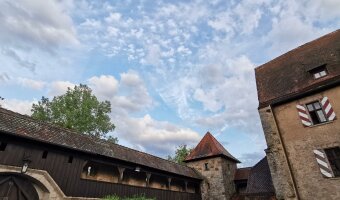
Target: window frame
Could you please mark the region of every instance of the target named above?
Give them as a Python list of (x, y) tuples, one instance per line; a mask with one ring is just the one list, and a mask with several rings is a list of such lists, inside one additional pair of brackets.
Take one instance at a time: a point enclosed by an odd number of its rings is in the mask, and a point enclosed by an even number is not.
[[(318, 100), (317, 100), (305, 104), (306, 110), (308, 113), (310, 119), (312, 123), (312, 125), (316, 125), (323, 124), (329, 122), (329, 121), (325, 112), (320, 101)], [(323, 121), (319, 115), (318, 111), (320, 111), (322, 112), (322, 116), (324, 119)], [(318, 108), (314, 105), (317, 103), (318, 103)], [(310, 110), (310, 106), (312, 106), (313, 110)], [(316, 119), (315, 117), (316, 115)]]
[[(315, 80), (325, 77), (329, 74), (325, 63), (324, 65), (322, 65), (313, 69), (312, 69), (309, 71), (312, 76)], [(323, 75), (321, 74), (324, 73)], [(318, 74), (318, 78), (317, 76)]]
[[(335, 178), (339, 178), (340, 176), (340, 147), (338, 146), (334, 147), (324, 149), (325, 154), (327, 158), (327, 159), (332, 171)], [(337, 152), (334, 151), (337, 150)], [(332, 154), (332, 156), (329, 155)]]

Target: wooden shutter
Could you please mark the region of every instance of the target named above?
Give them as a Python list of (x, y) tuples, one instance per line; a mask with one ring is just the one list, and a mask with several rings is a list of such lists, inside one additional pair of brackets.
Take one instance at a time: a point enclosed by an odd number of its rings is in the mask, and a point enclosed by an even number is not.
[(324, 97), (321, 101), (322, 107), (325, 113), (328, 120), (328, 121), (332, 121), (334, 120), (336, 116), (334, 110), (333, 110), (328, 98), (326, 97)]
[(304, 126), (311, 126), (312, 124), (312, 123), (309, 117), (308, 113), (306, 109), (303, 105), (299, 105), (299, 103), (296, 107), (298, 111), (299, 116), (301, 121)]
[(331, 167), (328, 162), (327, 157), (323, 149), (317, 149), (313, 151), (317, 162), (321, 173), (324, 177), (329, 178), (335, 177), (332, 171)]

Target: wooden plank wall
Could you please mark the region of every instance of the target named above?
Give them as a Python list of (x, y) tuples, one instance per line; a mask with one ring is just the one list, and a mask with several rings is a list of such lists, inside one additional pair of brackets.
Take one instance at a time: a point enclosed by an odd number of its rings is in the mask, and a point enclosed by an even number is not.
[[(158, 200), (201, 200), (200, 192), (195, 194), (191, 193), (179, 192), (164, 190), (126, 185), (106, 182), (100, 182), (92, 180), (81, 179), (80, 177), (84, 166), (83, 166), (86, 159), (80, 152), (79, 156), (75, 151), (71, 152), (51, 149), (43, 145), (38, 145), (35, 143), (24, 143), (21, 141), (5, 138), (1, 132), (0, 135), (0, 140), (8, 143), (5, 151), (0, 151), (0, 164), (15, 166), (22, 166), (23, 162), (23, 157), (30, 156), (31, 163), (30, 163), (29, 168), (46, 170), (64, 192), (67, 196), (80, 197), (104, 197), (108, 195), (116, 194), (123, 197), (130, 197), (137, 194), (143, 194), (147, 197), (152, 197)], [(43, 159), (42, 155), (44, 150), (48, 151), (47, 159)], [(68, 163), (69, 156), (73, 156), (73, 160), (72, 163)], [(199, 183), (197, 183), (197, 187), (199, 187)]]

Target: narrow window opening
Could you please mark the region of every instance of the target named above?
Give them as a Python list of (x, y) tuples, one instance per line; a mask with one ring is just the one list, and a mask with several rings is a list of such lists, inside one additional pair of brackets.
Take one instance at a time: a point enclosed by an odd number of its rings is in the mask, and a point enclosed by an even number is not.
[(208, 163), (205, 163), (204, 166), (205, 170), (208, 171), (209, 169)]
[(309, 114), (314, 125), (322, 123), (327, 122), (327, 120), (325, 116), (324, 112), (321, 106), (320, 102), (316, 101), (318, 102), (309, 103), (311, 104), (306, 104)]
[(327, 158), (331, 166), (331, 168), (333, 172), (335, 177), (340, 177), (340, 147), (334, 147), (336, 148), (325, 149), (325, 152), (327, 156)]
[(7, 147), (7, 143), (3, 142), (0, 142), (0, 151), (5, 151), (6, 147)]
[(48, 151), (43, 151), (42, 158), (42, 159), (46, 159), (48, 154)]
[(69, 156), (68, 161), (68, 163), (72, 163), (73, 161), (73, 156)]
[(327, 68), (326, 70), (326, 65), (321, 65), (323, 66), (320, 66), (316, 68), (311, 70), (310, 73), (313, 75), (314, 79), (318, 79), (328, 75)]

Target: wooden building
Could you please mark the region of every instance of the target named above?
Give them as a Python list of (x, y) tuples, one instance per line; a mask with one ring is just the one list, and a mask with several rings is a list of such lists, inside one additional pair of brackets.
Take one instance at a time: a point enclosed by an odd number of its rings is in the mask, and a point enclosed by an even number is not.
[(203, 178), (195, 170), (184, 165), (180, 165), (173, 162), (102, 140), (78, 133), (50, 124), (38, 121), (26, 116), (4, 109), (0, 107), (0, 199), (14, 200), (19, 199), (29, 200), (46, 199), (84, 199), (99, 198), (115, 194), (123, 197), (127, 197), (139, 194), (164, 200), (201, 200), (200, 184)]

